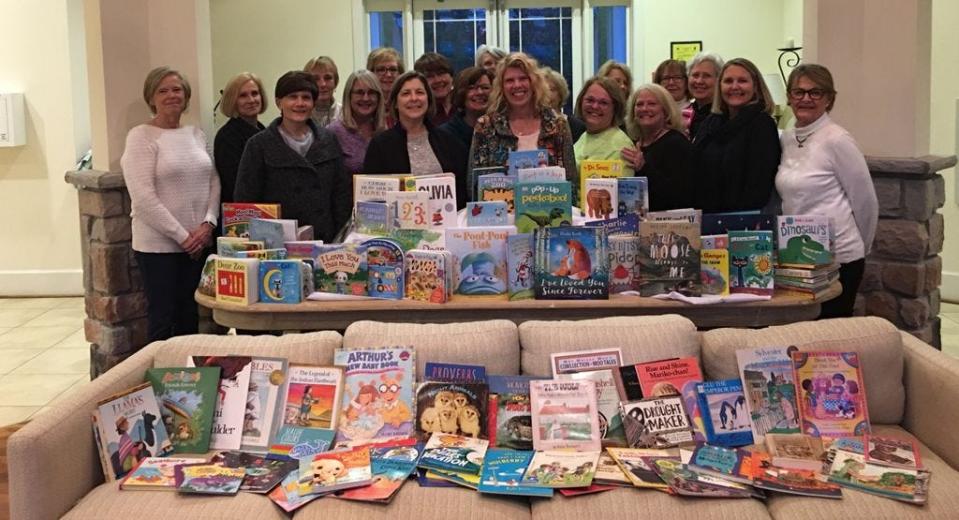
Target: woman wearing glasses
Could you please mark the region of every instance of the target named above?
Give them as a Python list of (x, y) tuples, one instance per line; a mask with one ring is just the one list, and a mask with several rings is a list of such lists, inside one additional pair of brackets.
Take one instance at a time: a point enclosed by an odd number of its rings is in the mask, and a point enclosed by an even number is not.
[(492, 80), (494, 76), (493, 72), (482, 67), (468, 67), (459, 73), (455, 81), (452, 98), (452, 102), (456, 112), (442, 127), (457, 137), (467, 150), (471, 143), (473, 134), (473, 130), (477, 120), (486, 112), (489, 102)]
[(361, 172), (367, 148), (374, 134), (385, 129), (382, 95), (376, 76), (367, 70), (358, 70), (350, 75), (346, 81), (343, 95), (341, 116), (327, 127), (336, 137), (342, 151), (346, 170), (352, 174)]
[(828, 116), (834, 105), (836, 93), (830, 71), (821, 65), (803, 64), (792, 70), (787, 85), (788, 102), (796, 118), (795, 129), (785, 131), (781, 138), (783, 154), (774, 183), (782, 199), (783, 213), (787, 215), (805, 214), (826, 215), (831, 220), (832, 250), (840, 267), (841, 296), (823, 303), (820, 318), (852, 316), (857, 291), (863, 276), (866, 256), (869, 252), (875, 235), (878, 217), (878, 203), (868, 167), (852, 136)]
[[(382, 47), (372, 50), (368, 56), (367, 65), (367, 70), (375, 74), (380, 84), (380, 89), (384, 96), (389, 96), (396, 78), (405, 72), (405, 68), (398, 52), (394, 49), (390, 47)], [(395, 121), (392, 118), (392, 112), (391, 107), (386, 106), (386, 126), (391, 127)]]
[[(621, 150), (626, 147), (632, 147), (633, 143), (629, 136), (618, 127), (623, 123), (625, 101), (622, 91), (615, 81), (606, 77), (595, 76), (586, 81), (577, 98), (575, 108), (575, 115), (585, 123), (586, 131), (574, 144), (574, 153), (577, 164), (581, 166), (583, 160), (605, 160), (612, 159), (621, 160)], [(626, 166), (624, 175), (630, 176), (634, 174), (631, 166)]]
[(671, 96), (676, 103), (683, 117), (684, 124), (684, 128), (688, 128), (692, 115), (691, 102), (689, 98), (688, 85), (688, 77), (685, 62), (672, 59), (661, 62), (653, 74), (653, 83), (663, 86)]

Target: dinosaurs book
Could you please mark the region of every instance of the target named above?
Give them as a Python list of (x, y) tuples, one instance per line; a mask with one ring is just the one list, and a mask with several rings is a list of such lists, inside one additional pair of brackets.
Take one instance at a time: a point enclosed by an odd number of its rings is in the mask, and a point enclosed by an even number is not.
[(649, 221), (641, 223), (640, 232), (639, 270), (641, 274), (640, 290), (641, 296), (651, 296), (657, 294), (664, 294), (674, 291), (690, 296), (697, 296), (701, 293), (700, 278), (700, 253), (701, 249), (699, 224), (685, 221), (670, 221)]
[(772, 252), (772, 231), (757, 230), (759, 231), (729, 231), (730, 293), (747, 293), (771, 296), (774, 289), (774, 272)]
[(534, 291), (536, 299), (609, 299), (609, 260), (607, 239), (605, 229), (588, 227), (556, 227), (536, 230), (534, 234)]
[(515, 190), (515, 224), (519, 233), (527, 233), (537, 229), (572, 225), (572, 197), (571, 186), (568, 181), (561, 182), (543, 182), (517, 183)]
[(453, 255), (453, 294), (459, 296), (492, 296), (504, 299), (507, 292), (507, 237), (516, 232), (514, 226), (493, 226), (489, 227), (448, 228), (446, 232), (446, 247)]
[(213, 423), (214, 407), (218, 398), (220, 367), (195, 368), (160, 368), (147, 370), (146, 379), (150, 382), (157, 397), (164, 424), (171, 437), (171, 441), (176, 453), (206, 453), (209, 448), (211, 427)]
[(99, 402), (94, 413), (94, 424), (98, 426), (98, 436), (100, 440), (101, 461), (107, 481), (117, 480), (135, 468), (139, 462), (148, 457), (164, 457), (173, 452), (173, 447), (168, 437), (154, 392), (148, 381), (137, 386), (112, 396)]
[(814, 268), (832, 263), (834, 257), (830, 251), (830, 217), (821, 215), (783, 215), (777, 217), (778, 265), (802, 268)]

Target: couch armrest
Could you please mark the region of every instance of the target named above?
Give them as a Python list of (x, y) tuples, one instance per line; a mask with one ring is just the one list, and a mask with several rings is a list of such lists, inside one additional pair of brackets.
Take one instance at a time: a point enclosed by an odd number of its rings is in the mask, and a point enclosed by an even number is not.
[(93, 435), (91, 416), (97, 401), (143, 382), (145, 371), (153, 366), (154, 354), (163, 342), (154, 342), (96, 379), (81, 387), (71, 395), (62, 397), (51, 409), (36, 417), (9, 438), (7, 449), (9, 488), (10, 518), (39, 520), (61, 517), (92, 489), (104, 481), (102, 470)]
[(906, 401), (902, 426), (929, 447), (938, 455), (953, 467), (959, 467), (959, 431), (956, 427), (959, 423), (959, 361), (937, 350), (906, 332), (902, 332), (904, 363), (904, 382), (906, 393)]

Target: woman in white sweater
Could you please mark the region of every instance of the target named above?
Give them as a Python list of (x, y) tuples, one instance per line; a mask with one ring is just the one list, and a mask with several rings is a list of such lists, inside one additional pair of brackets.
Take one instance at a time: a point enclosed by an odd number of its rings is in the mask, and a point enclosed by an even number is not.
[(132, 205), (132, 245), (143, 280), (148, 306), (148, 336), (151, 341), (197, 332), (198, 324), (196, 304), (193, 297), (217, 221), (220, 190), (220, 183), (207, 150), (206, 139), (202, 131), (192, 126), (180, 126), (180, 118), (188, 105), (191, 93), (190, 85), (180, 73), (167, 67), (159, 67), (149, 73), (144, 83), (143, 97), (154, 116), (150, 121), (129, 130), (121, 165)]
[(865, 160), (851, 135), (827, 116), (835, 103), (836, 93), (832, 76), (827, 68), (814, 64), (803, 64), (793, 70), (787, 83), (789, 103), (796, 117), (796, 128), (782, 133), (782, 157), (776, 178), (776, 187), (782, 199), (783, 214), (791, 215), (804, 214), (824, 215), (830, 217), (832, 229), (832, 251), (840, 266), (839, 277), (843, 290), (840, 296), (823, 304), (820, 318), (852, 316), (857, 292), (863, 276), (866, 255), (870, 252), (878, 221), (878, 203), (871, 177)]

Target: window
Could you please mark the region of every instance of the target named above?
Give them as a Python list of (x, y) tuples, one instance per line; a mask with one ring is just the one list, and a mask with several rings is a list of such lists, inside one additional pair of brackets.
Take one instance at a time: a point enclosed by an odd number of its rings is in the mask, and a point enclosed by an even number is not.
[(403, 14), (400, 10), (390, 12), (371, 12), (369, 15), (370, 37), (370, 50), (382, 47), (391, 47), (397, 50), (402, 57), (404, 49), (403, 40)]
[(443, 55), (449, 59), (455, 72), (475, 64), (475, 51), (478, 46), (485, 44), (487, 40), (486, 27), (486, 9), (447, 9), (443, 10), (423, 10), (423, 31), (425, 52), (435, 52)]
[(626, 27), (627, 11), (625, 6), (602, 6), (593, 8), (593, 65), (594, 73), (604, 63), (610, 59), (621, 63), (627, 63), (627, 31)]
[[(540, 65), (548, 66), (562, 74), (570, 86), (574, 85), (572, 34), (572, 8), (529, 8), (509, 9), (509, 50), (524, 52), (536, 58)], [(572, 95), (564, 108), (567, 113), (572, 109)]]

